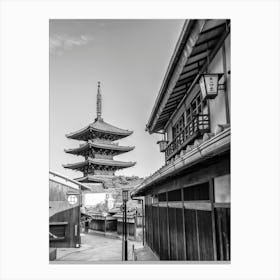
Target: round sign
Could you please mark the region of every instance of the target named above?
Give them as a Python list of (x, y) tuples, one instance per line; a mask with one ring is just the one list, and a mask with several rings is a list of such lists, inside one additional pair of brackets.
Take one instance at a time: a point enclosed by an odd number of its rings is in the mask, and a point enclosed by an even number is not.
[(70, 203), (72, 205), (77, 203), (78, 199), (76, 195), (69, 195), (68, 198), (69, 205)]

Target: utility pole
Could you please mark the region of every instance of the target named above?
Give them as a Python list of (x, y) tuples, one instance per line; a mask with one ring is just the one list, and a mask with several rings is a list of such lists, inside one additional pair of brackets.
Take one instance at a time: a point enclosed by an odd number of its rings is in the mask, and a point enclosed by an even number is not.
[(122, 191), (123, 203), (123, 209), (124, 213), (123, 214), (123, 231), (124, 249), (124, 261), (127, 261), (128, 259), (128, 252), (127, 235), (127, 204), (126, 204), (128, 200), (128, 190), (124, 190)]

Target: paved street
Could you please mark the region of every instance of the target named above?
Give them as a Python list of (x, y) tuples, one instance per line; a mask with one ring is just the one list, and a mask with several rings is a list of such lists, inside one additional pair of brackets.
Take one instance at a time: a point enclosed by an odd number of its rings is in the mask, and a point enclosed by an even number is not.
[[(108, 237), (90, 232), (87, 234), (81, 234), (82, 240), (82, 246), (79, 248), (57, 248), (57, 257), (56, 261), (79, 261), (83, 262), (107, 261), (122, 261), (122, 240), (116, 238)], [(132, 246), (134, 243), (135, 249), (142, 247), (142, 242), (132, 241), (129, 240), (128, 243), (129, 255), (128, 253), (129, 260), (132, 260)]]

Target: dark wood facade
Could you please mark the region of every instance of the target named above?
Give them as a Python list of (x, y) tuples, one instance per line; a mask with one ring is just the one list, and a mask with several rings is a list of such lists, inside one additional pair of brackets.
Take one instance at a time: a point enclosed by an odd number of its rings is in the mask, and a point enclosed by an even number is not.
[(93, 229), (92, 230), (104, 232), (109, 231), (116, 231), (117, 229), (117, 219), (112, 217), (93, 217), (90, 222), (89, 225), (89, 229)]
[[(136, 237), (136, 226), (135, 222), (131, 223), (128, 222), (127, 225), (127, 232), (129, 237), (137, 238)], [(117, 233), (120, 235), (124, 234), (123, 233), (123, 223), (122, 221), (118, 221), (117, 224)]]
[[(136, 238), (137, 225), (136, 222), (136, 213), (131, 213), (127, 215), (127, 231), (128, 237), (130, 237), (134, 239)], [(123, 213), (118, 213), (113, 216), (117, 218), (117, 233), (120, 235), (124, 234), (123, 233)]]
[(50, 238), (49, 236), (50, 247), (60, 248), (69, 247), (79, 247), (81, 242), (80, 237), (80, 226), (79, 222), (80, 216), (80, 205), (79, 200), (75, 205), (70, 205), (68, 201), (68, 195), (73, 194), (77, 195), (79, 198), (80, 191), (67, 185), (50, 179), (49, 182), (49, 209), (50, 214), (49, 221), (49, 226)]
[[(145, 129), (151, 134), (158, 133), (164, 135), (160, 141), (160, 151), (165, 153), (165, 164), (146, 179), (133, 191), (132, 196), (145, 196), (145, 231), (146, 244), (163, 260), (210, 261), (230, 261), (230, 140), (231, 136), (230, 123), (230, 98), (231, 94), (230, 81), (231, 77), (230, 48), (230, 20), (224, 19), (200, 19), (198, 20), (186, 20), (173, 54), (151, 114)], [(203, 75), (217, 77), (216, 92), (214, 97), (206, 96), (201, 83)], [(208, 83), (208, 89), (213, 86)]]
[(220, 203), (215, 200), (215, 178), (229, 176), (230, 166), (230, 156), (228, 152), (214, 159), (209, 160), (193, 167), (193, 168), (163, 182), (154, 187), (145, 198), (145, 234), (146, 244), (158, 255), (161, 260), (182, 260), (195, 261), (230, 260), (230, 203)]

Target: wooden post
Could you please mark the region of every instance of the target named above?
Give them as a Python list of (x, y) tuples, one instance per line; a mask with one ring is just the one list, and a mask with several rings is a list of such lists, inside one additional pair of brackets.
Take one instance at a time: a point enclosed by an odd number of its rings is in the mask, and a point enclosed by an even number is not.
[(212, 178), (209, 182), (209, 189), (211, 205), (211, 213), (212, 225), (213, 241), (214, 259), (215, 262), (217, 260), (217, 256), (216, 239), (216, 232), (215, 221), (214, 204), (214, 183)]
[(127, 256), (128, 251), (127, 242), (127, 208), (126, 201), (124, 201), (124, 260), (127, 261), (128, 259), (128, 254)]
[[(79, 248), (81, 244), (81, 234), (80, 236), (81, 228), (80, 230), (81, 224), (81, 212), (82, 200), (82, 196), (81, 191), (78, 196), (78, 200), (79, 204), (78, 209), (78, 223), (77, 228), (78, 240), (78, 244)], [(81, 187), (78, 188), (81, 189)]]
[(177, 241), (178, 237), (177, 224), (177, 219), (178, 221), (177, 217), (176, 208), (173, 208), (173, 212), (175, 209), (175, 224), (176, 228), (175, 233), (176, 238), (175, 236), (176, 251), (176, 260), (178, 260), (178, 254), (179, 256), (178, 251), (178, 239)]
[(184, 260), (187, 260), (186, 245), (186, 239), (185, 224), (184, 206), (184, 192), (183, 187), (181, 187), (181, 191), (182, 207), (182, 213), (183, 217), (182, 215), (183, 223), (183, 238), (184, 254)]
[(171, 257), (170, 242), (169, 227), (169, 218), (168, 203), (168, 194), (166, 191), (166, 195), (167, 209), (167, 231), (168, 247), (168, 258), (170, 261)]
[(134, 216), (134, 238), (136, 241), (137, 233), (137, 223), (136, 225), (137, 221), (137, 216), (138, 215)]
[(142, 222), (142, 232), (143, 238), (142, 236), (143, 247), (145, 243), (145, 222), (144, 207), (144, 199), (142, 199), (141, 202), (142, 206), (141, 204), (142, 208), (142, 218), (141, 216), (142, 220), (141, 220)]
[(135, 260), (135, 252), (134, 243), (132, 246), (132, 260)]
[(106, 217), (105, 215), (104, 226), (104, 235), (106, 235)]
[(158, 201), (157, 208), (157, 215), (158, 223), (157, 221), (158, 227), (158, 239), (157, 237), (158, 241), (158, 252), (157, 252), (160, 257), (160, 224), (159, 226), (160, 221), (159, 216), (159, 198), (157, 194)]
[(199, 262), (201, 258), (200, 255), (200, 245), (199, 236), (198, 221), (197, 210), (193, 210), (195, 211), (196, 227), (197, 242), (198, 256), (198, 257)]
[(124, 260), (124, 209), (122, 209), (122, 215), (123, 213), (122, 221), (121, 226), (122, 224), (122, 231), (121, 229), (122, 239), (122, 260)]
[(219, 247), (220, 259), (218, 260), (224, 260), (223, 247), (222, 232), (221, 219), (221, 215), (220, 211), (217, 211), (217, 219), (218, 227), (217, 231), (218, 229), (219, 243)]

